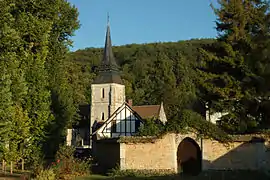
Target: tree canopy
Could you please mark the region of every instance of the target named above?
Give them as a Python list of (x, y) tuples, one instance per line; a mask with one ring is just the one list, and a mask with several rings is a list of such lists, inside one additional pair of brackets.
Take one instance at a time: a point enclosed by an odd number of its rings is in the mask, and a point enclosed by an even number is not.
[[(8, 0), (4, 1), (0, 1), (0, 13), (1, 17), (0, 34), (0, 60), (1, 78), (0, 101), (1, 147), (2, 157), (7, 161), (16, 161), (23, 159), (29, 162), (35, 162), (43, 156), (42, 150), (49, 145), (53, 141), (48, 141), (52, 135), (53, 127), (61, 126), (63, 130), (66, 127), (64, 123), (71, 121), (76, 113), (76, 106), (73, 102), (72, 91), (67, 85), (68, 82), (64, 64), (70, 41), (70, 37), (79, 26), (77, 18), (78, 16), (77, 10), (64, 0), (34, 0), (30, 1), (18, 0)], [(63, 136), (63, 131), (58, 128), (58, 132)], [(55, 151), (47, 148), (47, 153)], [(54, 147), (58, 147), (57, 142), (54, 142)]]
[(217, 40), (214, 44), (200, 48), (200, 60), (202, 64), (197, 71), (201, 77), (198, 81), (201, 89), (204, 94), (204, 100), (209, 103), (209, 107), (217, 111), (229, 112), (223, 117), (220, 125), (225, 129), (233, 133), (245, 133), (265, 127), (269, 122), (266, 111), (269, 98), (269, 88), (267, 84), (268, 80), (268, 70), (264, 69), (269, 65), (269, 59), (267, 47), (269, 47), (269, 2), (260, 0), (236, 0), (232, 1), (220, 0), (220, 8), (214, 10), (217, 16), (216, 28), (219, 33)]

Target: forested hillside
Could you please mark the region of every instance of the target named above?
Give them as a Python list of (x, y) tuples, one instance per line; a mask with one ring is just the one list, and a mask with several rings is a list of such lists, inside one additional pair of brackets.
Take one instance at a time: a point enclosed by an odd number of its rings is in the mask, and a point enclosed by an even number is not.
[[(214, 6), (213, 9), (217, 17), (216, 28), (218, 35), (216, 40), (211, 39), (193, 40), (174, 43), (156, 43), (140, 45), (133, 44), (114, 48), (115, 56), (122, 69), (122, 74), (126, 87), (126, 92), (127, 98), (132, 98), (135, 105), (150, 104), (158, 104), (163, 100), (168, 118), (170, 122), (174, 122), (177, 126), (184, 127), (183, 122), (187, 121), (192, 123), (197, 122), (191, 118), (191, 114), (198, 119), (204, 110), (206, 103), (211, 112), (226, 112), (227, 114), (222, 116), (221, 121), (217, 124), (229, 133), (249, 133), (268, 128), (270, 124), (269, 117), (270, 102), (269, 97), (270, 86), (269, 55), (269, 49), (270, 45), (269, 36), (270, 17), (269, 12), (269, 2), (265, 1), (236, 1), (230, 2), (223, 0), (218, 3), (221, 5), (217, 10)], [(75, 93), (74, 96), (78, 103), (90, 103), (90, 85), (93, 78), (95, 77), (96, 69), (102, 56), (102, 49), (95, 49), (91, 48), (71, 53), (68, 60), (69, 80)], [(201, 126), (201, 121), (195, 126)]]
[[(180, 111), (188, 105), (193, 105), (188, 101), (192, 101), (196, 95), (196, 90), (194, 82), (196, 77), (195, 68), (197, 66), (198, 54), (198, 49), (204, 45), (213, 43), (214, 39), (202, 39), (200, 40), (194, 40), (166, 43), (134, 44), (114, 47), (113, 50), (118, 63), (121, 67), (122, 73), (122, 77), (125, 83), (126, 89), (126, 95), (128, 99), (133, 99), (133, 103), (137, 105), (160, 104), (162, 100), (165, 105), (166, 111), (169, 119), (175, 118)], [(89, 49), (79, 50), (70, 54), (68, 64), (70, 83), (75, 91), (76, 100), (80, 103), (90, 103), (91, 83), (97, 72), (97, 68), (103, 56), (103, 48), (87, 48)]]

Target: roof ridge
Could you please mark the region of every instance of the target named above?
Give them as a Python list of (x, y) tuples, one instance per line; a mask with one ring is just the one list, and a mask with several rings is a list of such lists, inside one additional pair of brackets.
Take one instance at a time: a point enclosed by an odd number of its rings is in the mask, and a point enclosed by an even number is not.
[(134, 107), (139, 107), (152, 106), (162, 106), (160, 105), (156, 104), (158, 105), (141, 105), (131, 106)]

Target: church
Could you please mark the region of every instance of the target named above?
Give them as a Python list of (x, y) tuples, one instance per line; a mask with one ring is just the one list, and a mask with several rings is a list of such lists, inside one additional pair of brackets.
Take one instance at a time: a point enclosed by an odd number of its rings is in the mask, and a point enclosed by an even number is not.
[(88, 148), (91, 147), (91, 141), (93, 136), (100, 138), (113, 138), (121, 136), (134, 136), (138, 131), (139, 127), (143, 125), (144, 119), (151, 118), (158, 118), (162, 123), (166, 123), (167, 120), (162, 101), (159, 105), (151, 105), (135, 106), (132, 104), (132, 100), (126, 100), (125, 91), (125, 86), (121, 78), (120, 69), (115, 58), (112, 50), (112, 46), (110, 30), (110, 26), (108, 22), (107, 27), (103, 57), (99, 66), (99, 71), (91, 86), (91, 105), (80, 106), (80, 113), (83, 121), (79, 125), (67, 130), (67, 145), (72, 145), (78, 147)]

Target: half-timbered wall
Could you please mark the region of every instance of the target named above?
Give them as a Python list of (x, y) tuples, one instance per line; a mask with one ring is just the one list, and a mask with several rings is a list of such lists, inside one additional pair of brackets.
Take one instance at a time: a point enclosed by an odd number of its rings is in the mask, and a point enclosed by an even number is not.
[(98, 130), (98, 133), (99, 137), (104, 137), (104, 138), (124, 136), (131, 136), (135, 134), (142, 123), (140, 117), (133, 112), (126, 104), (122, 104), (124, 105), (118, 109), (111, 117), (108, 121), (106, 121), (104, 125)]

